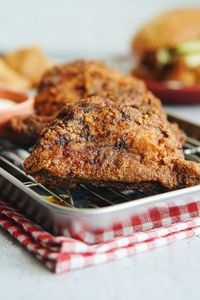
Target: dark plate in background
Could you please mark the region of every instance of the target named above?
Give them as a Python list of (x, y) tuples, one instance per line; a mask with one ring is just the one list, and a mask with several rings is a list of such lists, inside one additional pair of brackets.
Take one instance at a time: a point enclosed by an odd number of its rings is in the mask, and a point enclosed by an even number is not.
[(145, 81), (148, 88), (150, 90), (159, 98), (164, 102), (162, 103), (171, 104), (189, 104), (187, 105), (194, 104), (200, 104), (200, 86), (186, 87), (177, 87), (177, 88), (169, 86), (166, 84), (160, 82), (154, 81)]

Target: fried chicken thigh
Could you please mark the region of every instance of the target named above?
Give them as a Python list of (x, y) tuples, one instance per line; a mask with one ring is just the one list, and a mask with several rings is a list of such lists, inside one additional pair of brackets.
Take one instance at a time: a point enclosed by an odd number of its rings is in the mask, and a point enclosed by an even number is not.
[(37, 181), (50, 186), (63, 188), (67, 188), (82, 183), (89, 183), (98, 186), (112, 186), (121, 188), (125, 188), (129, 187), (143, 189), (154, 189), (158, 187), (163, 187), (167, 189), (171, 189), (194, 185), (200, 183), (200, 165), (189, 161), (184, 160), (181, 144), (174, 134), (168, 122), (158, 115), (152, 112), (144, 112), (134, 107), (112, 103), (112, 101), (101, 97), (93, 97), (79, 103), (65, 106), (58, 116), (43, 132), (41, 137), (30, 155), (26, 160), (24, 164), (27, 173), (33, 176)]

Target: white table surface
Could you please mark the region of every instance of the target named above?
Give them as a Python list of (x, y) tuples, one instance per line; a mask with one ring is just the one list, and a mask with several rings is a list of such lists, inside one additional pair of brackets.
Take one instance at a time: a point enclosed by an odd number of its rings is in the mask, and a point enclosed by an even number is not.
[[(199, 299), (200, 257), (200, 237), (195, 237), (180, 241), (172, 245), (164, 247), (134, 256), (116, 261), (111, 263), (59, 275), (54, 275), (26, 251), (6, 233), (0, 230), (0, 300), (25, 300), (40, 299), (44, 300), (67, 299), (93, 299), (98, 300), (107, 299), (111, 300), (124, 299), (153, 299), (182, 299)], [(200, 106), (188, 107), (169, 107), (168, 111), (184, 117), (200, 124)]]

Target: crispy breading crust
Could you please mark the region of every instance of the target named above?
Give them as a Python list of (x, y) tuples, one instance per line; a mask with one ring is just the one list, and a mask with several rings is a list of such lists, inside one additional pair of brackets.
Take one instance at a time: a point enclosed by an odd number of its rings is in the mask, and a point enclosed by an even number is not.
[(150, 112), (146, 113), (129, 106), (115, 104), (100, 97), (93, 97), (79, 103), (65, 106), (58, 116), (43, 132), (42, 136), (33, 150), (31, 155), (26, 160), (24, 164), (27, 173), (35, 177), (36, 181), (55, 187), (66, 188), (82, 182), (94, 184), (97, 186), (106, 185), (125, 187), (129, 186), (141, 188), (153, 188), (162, 186), (167, 189), (171, 189), (200, 183), (200, 165), (195, 163), (184, 160), (180, 142), (177, 139), (167, 121), (158, 115)]
[(145, 85), (141, 80), (133, 78), (130, 76), (124, 76), (119, 72), (110, 68), (105, 64), (99, 61), (88, 61), (80, 60), (63, 65), (59, 65), (54, 67), (45, 73), (38, 87), (38, 92), (35, 99), (35, 110), (38, 115), (52, 115), (57, 114), (60, 109), (67, 103), (74, 103), (78, 101), (82, 98), (94, 95), (98, 95), (104, 93), (116, 93), (120, 98), (120, 93), (126, 93), (135, 97), (139, 94), (143, 93), (146, 89)]
[[(8, 122), (7, 127), (7, 135), (10, 141), (18, 145), (26, 147), (34, 145), (37, 141), (43, 128), (44, 128), (56, 117), (49, 116), (45, 116), (30, 115), (26, 116), (21, 116), (15, 117)], [(128, 106), (131, 106), (140, 110), (140, 111), (147, 112), (156, 113), (161, 116), (160, 112), (154, 103), (155, 99), (151, 93), (146, 93), (140, 99), (138, 98), (135, 104), (133, 99), (127, 99), (123, 101), (119, 101), (119, 104), (124, 104)], [(185, 133), (182, 131), (176, 123), (169, 123), (173, 132), (182, 145), (185, 143), (186, 137)], [(163, 119), (167, 120), (166, 119), (164, 112), (163, 113)]]

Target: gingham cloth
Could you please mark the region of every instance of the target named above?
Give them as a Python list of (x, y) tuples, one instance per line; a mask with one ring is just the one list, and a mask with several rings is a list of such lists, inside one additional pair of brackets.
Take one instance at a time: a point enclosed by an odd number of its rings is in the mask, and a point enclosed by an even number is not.
[[(155, 209), (150, 211), (148, 216), (142, 217), (136, 222), (136, 226), (140, 226), (139, 228), (146, 228), (141, 226), (145, 223), (149, 225), (146, 231), (136, 231), (130, 235), (117, 237), (107, 241), (102, 241), (95, 244), (89, 244), (74, 238), (69, 238), (61, 236), (55, 236), (47, 232), (24, 216), (18, 211), (7, 203), (0, 201), (0, 226), (8, 232), (17, 240), (29, 251), (55, 273), (60, 273), (115, 260), (124, 257), (160, 247), (191, 236), (200, 234), (200, 203), (197, 201), (180, 207), (174, 206), (170, 206), (164, 210)], [(162, 226), (167, 222), (172, 224)], [(113, 231), (115, 231), (115, 227), (113, 227)], [(113, 232), (113, 236), (115, 236), (115, 232)]]

